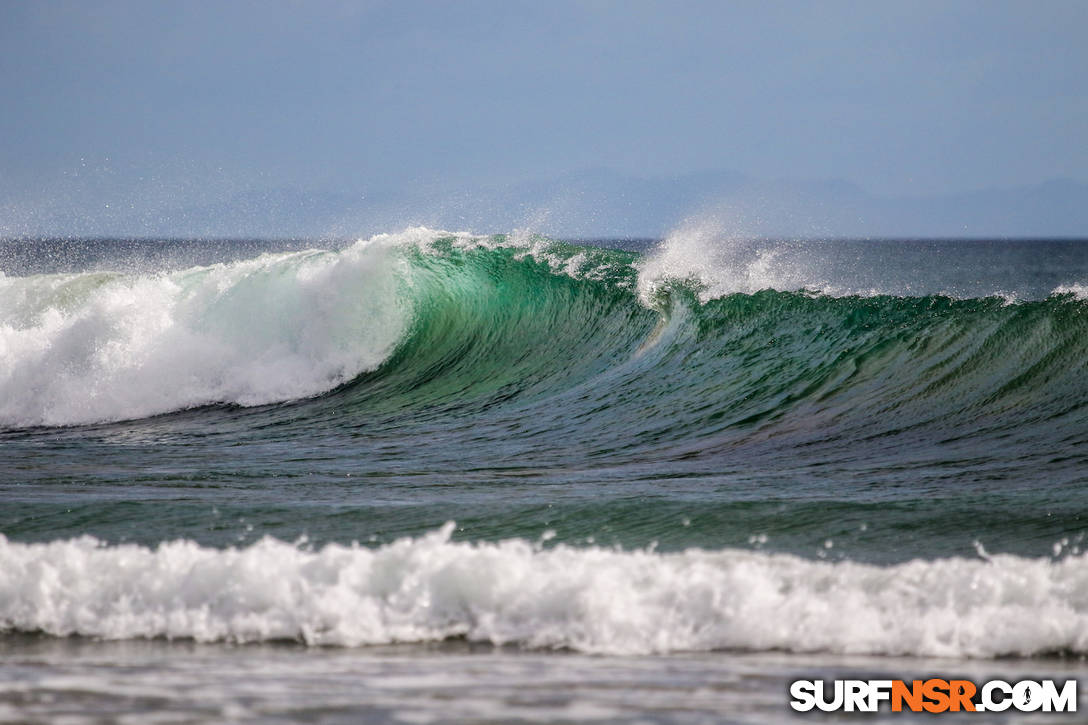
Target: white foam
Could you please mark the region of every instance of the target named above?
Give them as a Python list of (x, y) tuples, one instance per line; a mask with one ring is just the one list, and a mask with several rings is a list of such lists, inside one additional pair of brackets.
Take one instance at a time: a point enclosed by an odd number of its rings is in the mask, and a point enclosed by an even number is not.
[[(734, 294), (752, 294), (765, 290), (812, 293), (832, 297), (872, 297), (888, 295), (907, 297), (933, 294), (958, 299), (999, 297), (1005, 306), (1019, 304), (1026, 298), (1023, 292), (981, 287), (980, 281), (932, 279), (928, 284), (918, 270), (883, 268), (878, 247), (863, 256), (860, 251), (850, 254), (834, 253), (820, 243), (749, 238), (732, 231), (727, 221), (713, 217), (700, 217), (688, 221), (671, 233), (638, 264), (638, 292), (644, 304), (653, 305), (660, 290), (678, 281), (697, 291), (701, 303)], [(1079, 285), (1058, 287), (1053, 293), (1083, 294), (1085, 288)], [(929, 264), (940, 265), (940, 258), (935, 256)]]
[(811, 278), (811, 271), (794, 261), (787, 261), (782, 254), (785, 244), (747, 239), (723, 232), (720, 224), (702, 221), (687, 223), (668, 235), (662, 243), (639, 262), (638, 290), (643, 303), (650, 304), (660, 287), (677, 281), (696, 287), (702, 302), (734, 293), (750, 294), (766, 289), (785, 291), (806, 289), (824, 291), (830, 294), (843, 293)]
[(168, 273), (128, 274), (97, 272), (0, 278), (0, 426), (57, 425), (135, 418), (212, 403), (262, 404), (318, 395), (380, 364), (390, 353), (406, 328), (411, 312), (400, 291), (404, 270), (395, 253), (397, 245), (415, 242), (411, 233), (404, 239), (388, 235), (359, 243), (339, 252), (314, 251), (266, 255), (250, 260)]
[(103, 546), (90, 537), (30, 545), (0, 539), (0, 625), (9, 629), (107, 638), (162, 637), (241, 642), (293, 638), (315, 646), (434, 641), (456, 636), (487, 642), (616, 654), (723, 649), (974, 657), (1066, 651), (1088, 654), (1088, 557), (1072, 556), (1059, 560), (994, 556), (987, 559), (918, 560), (886, 567), (737, 550), (666, 553), (558, 546), (549, 549), (520, 539), (488, 544), (451, 542), (452, 523), (437, 532), (373, 549), (330, 545), (313, 552), (268, 538), (244, 549), (217, 550), (181, 540), (149, 548), (133, 545)]
[(1060, 285), (1051, 292), (1052, 295), (1063, 295), (1072, 294), (1077, 300), (1088, 300), (1088, 285), (1076, 283), (1065, 285)]

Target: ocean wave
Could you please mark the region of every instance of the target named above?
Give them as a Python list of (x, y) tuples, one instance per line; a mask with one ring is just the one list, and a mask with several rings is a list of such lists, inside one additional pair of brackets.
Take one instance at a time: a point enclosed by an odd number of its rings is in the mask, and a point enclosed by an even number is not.
[(315, 551), (269, 538), (243, 549), (208, 549), (188, 541), (165, 542), (152, 549), (134, 545), (105, 546), (89, 537), (35, 544), (0, 541), (0, 625), (4, 630), (115, 639), (160, 637), (233, 642), (288, 640), (314, 645), (349, 646), (460, 639), (531, 648), (565, 648), (592, 653), (623, 654), (718, 650), (769, 650), (988, 658), (1053, 653), (1088, 654), (1088, 556), (1078, 555), (1055, 560), (997, 556), (976, 559), (915, 560), (894, 566), (808, 560), (790, 555), (734, 550), (689, 550), (679, 553), (545, 545), (518, 539), (492, 543), (454, 543), (452, 523), (431, 534), (374, 549), (329, 545)]
[[(0, 278), (0, 427), (52, 426), (126, 420), (215, 404), (254, 406), (318, 397), (333, 391), (344, 415), (370, 411), (440, 414), (536, 403), (545, 398), (578, 414), (583, 405), (648, 425), (644, 430), (618, 430), (601, 446), (616, 450), (616, 437), (634, 433), (659, 442), (676, 433), (697, 439), (736, 426), (775, 420), (799, 405), (850, 433), (949, 421), (975, 428), (980, 415), (1004, 421), (1014, 407), (1035, 416), (1067, 415), (1088, 392), (1076, 370), (1086, 357), (1084, 301), (1076, 286), (1060, 287), (1047, 300), (1019, 300), (1008, 297), (901, 296), (833, 288), (786, 247), (742, 240), (721, 246), (703, 231), (678, 232), (648, 254), (567, 244), (525, 234), (487, 237), (417, 228), (364, 240), (337, 251), (300, 251), (166, 273), (93, 272)], [(897, 408), (897, 425), (885, 414)]]
[(380, 365), (402, 337), (411, 317), (399, 289), (402, 282), (393, 246), (378, 240), (335, 252), (313, 251), (264, 255), (255, 259), (167, 273), (131, 274), (100, 272), (0, 278), (0, 426), (63, 425), (144, 417), (209, 404), (255, 405), (318, 395)]

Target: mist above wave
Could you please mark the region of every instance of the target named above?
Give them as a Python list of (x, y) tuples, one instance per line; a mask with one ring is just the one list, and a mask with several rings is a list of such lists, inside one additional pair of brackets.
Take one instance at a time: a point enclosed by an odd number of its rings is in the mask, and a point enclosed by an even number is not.
[(641, 298), (649, 303), (658, 289), (678, 281), (697, 291), (701, 303), (733, 294), (752, 294), (763, 290), (800, 291), (835, 297), (860, 296), (924, 297), (943, 296), (958, 299), (997, 297), (1009, 303), (1071, 293), (1083, 298), (1084, 284), (1070, 281), (1069, 275), (1088, 272), (1088, 245), (1068, 241), (1022, 240), (890, 240), (886, 239), (802, 240), (756, 238), (737, 233), (727, 220), (711, 217), (694, 217), (673, 230), (639, 262), (638, 290)]

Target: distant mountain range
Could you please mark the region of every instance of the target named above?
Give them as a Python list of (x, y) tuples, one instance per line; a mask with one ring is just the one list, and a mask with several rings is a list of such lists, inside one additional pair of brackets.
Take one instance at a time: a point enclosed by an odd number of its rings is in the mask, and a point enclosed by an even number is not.
[(415, 225), (489, 233), (525, 229), (563, 238), (608, 238), (661, 237), (682, 223), (706, 219), (737, 235), (781, 237), (1088, 237), (1088, 184), (1070, 180), (1055, 180), (1032, 186), (946, 195), (890, 198), (874, 196), (848, 181), (766, 181), (731, 172), (709, 172), (665, 178), (640, 178), (606, 170), (593, 170), (544, 181), (463, 191), (412, 189), (357, 194), (304, 192), (288, 188), (248, 191), (212, 203), (156, 209), (141, 208), (138, 198), (104, 213), (104, 205), (95, 203), (93, 214), (74, 206), (18, 217), (10, 207), (0, 225), (2, 236), (315, 237), (353, 238)]

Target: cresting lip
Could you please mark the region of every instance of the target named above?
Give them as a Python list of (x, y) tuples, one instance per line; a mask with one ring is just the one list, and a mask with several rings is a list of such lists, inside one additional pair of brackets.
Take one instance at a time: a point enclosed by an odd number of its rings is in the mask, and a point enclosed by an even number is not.
[(389, 250), (378, 245), (371, 248), (267, 254), (251, 259), (166, 273), (89, 273), (7, 279), (3, 295), (31, 306), (0, 305), (0, 370), (0, 423), (20, 427), (39, 425), (70, 425), (141, 418), (211, 404), (257, 405), (315, 396), (380, 365), (407, 329), (407, 313), (397, 302), (396, 269), (385, 260)]

